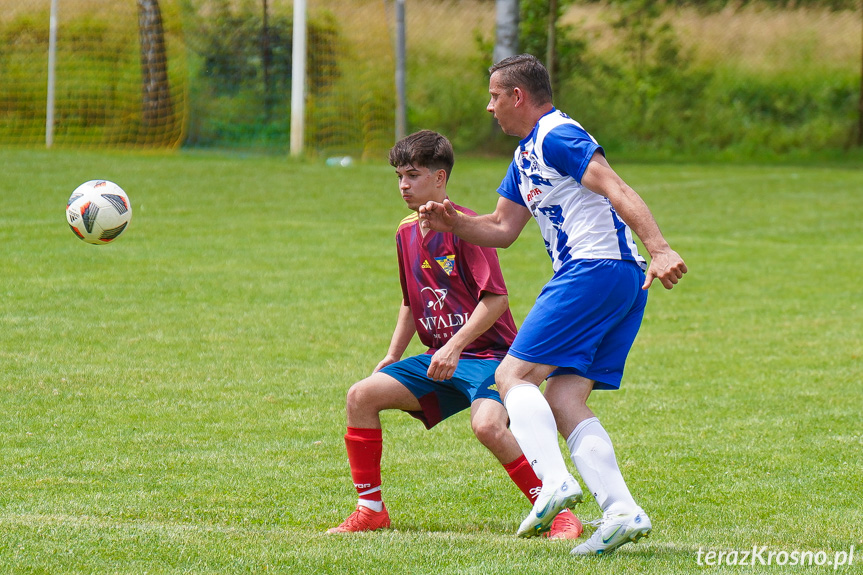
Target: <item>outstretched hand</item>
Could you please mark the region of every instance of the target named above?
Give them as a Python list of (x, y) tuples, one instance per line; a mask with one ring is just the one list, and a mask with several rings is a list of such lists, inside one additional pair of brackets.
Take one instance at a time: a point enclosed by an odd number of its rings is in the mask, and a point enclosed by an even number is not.
[(455, 226), (455, 221), (458, 216), (458, 212), (453, 205), (448, 199), (444, 199), (443, 203), (429, 201), (424, 205), (420, 206), (418, 210), (420, 225), (423, 229), (432, 230), (439, 232), (452, 232)]
[(646, 280), (641, 289), (648, 289), (652, 283), (654, 279), (658, 279), (666, 289), (672, 289), (679, 281), (688, 270), (686, 265), (682, 258), (673, 250), (669, 248), (668, 249), (651, 255), (651, 260), (646, 273)]

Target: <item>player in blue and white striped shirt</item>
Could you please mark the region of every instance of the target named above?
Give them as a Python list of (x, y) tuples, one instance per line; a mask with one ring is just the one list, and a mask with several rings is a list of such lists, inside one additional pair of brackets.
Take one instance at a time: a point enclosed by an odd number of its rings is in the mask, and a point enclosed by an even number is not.
[[(494, 213), (475, 217), (457, 213), (449, 202), (427, 204), (419, 209), (423, 227), (452, 233), (481, 246), (509, 247), (532, 217), (538, 223), (555, 273), (542, 290), (496, 374), (496, 381), (511, 421), (511, 430), (544, 485), (529, 516), (520, 525), (518, 535), (529, 537), (545, 531), (558, 511), (582, 500), (582, 489), (568, 471), (557, 444), (557, 431), (566, 438), (573, 463), (604, 514), (595, 535), (571, 551), (578, 555), (609, 553), (624, 543), (649, 535), (652, 522), (632, 497), (621, 474), (609, 436), (586, 403), (592, 389), (619, 389), (626, 358), (641, 324), (649, 287), (655, 278), (670, 290), (688, 270), (683, 260), (666, 242), (646, 204), (610, 167), (600, 146), (579, 124), (553, 107), (549, 73), (537, 58), (526, 54), (507, 58), (491, 68), (488, 111), (494, 114), (504, 132), (521, 140), (498, 191), (500, 196)], [(650, 265), (638, 253), (632, 232), (638, 235), (650, 255)], [(547, 379), (544, 397), (538, 386)]]

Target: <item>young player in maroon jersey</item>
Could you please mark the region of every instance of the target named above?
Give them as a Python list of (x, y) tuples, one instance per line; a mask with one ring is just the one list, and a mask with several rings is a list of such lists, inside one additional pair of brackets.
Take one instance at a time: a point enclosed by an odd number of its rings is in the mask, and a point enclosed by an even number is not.
[[(390, 527), (390, 518), (381, 496), (381, 470), (382, 438), (380, 412), (390, 408), (405, 411), (431, 428), (444, 419), (469, 407), (474, 434), (497, 458), (519, 488), (533, 503), (542, 485), (507, 427), (507, 415), (494, 384), (494, 373), (516, 335), (516, 327), (509, 309), (507, 292), (495, 250), (468, 243), (454, 235), (420, 229), (417, 209), (429, 201), (442, 202), (447, 196), (446, 186), (455, 160), (450, 142), (442, 135), (424, 129), (401, 140), (390, 150), (389, 161), (396, 168), (401, 196), (413, 213), (400, 222), (396, 239), (403, 300), (387, 354), (370, 376), (354, 384), (347, 393), (347, 432), (345, 439), (353, 481), (360, 498), (356, 509), (342, 524), (327, 533), (367, 531)], [(549, 533), (552, 538), (577, 538), (583, 530), (580, 521), (567, 509), (557, 516)], [(428, 350), (425, 354), (401, 359), (415, 333)], [(476, 215), (463, 207), (456, 209)]]

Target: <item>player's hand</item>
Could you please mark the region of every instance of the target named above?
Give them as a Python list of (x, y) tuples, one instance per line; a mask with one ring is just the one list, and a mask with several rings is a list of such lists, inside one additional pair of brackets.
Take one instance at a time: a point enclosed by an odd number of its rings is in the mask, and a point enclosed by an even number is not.
[(377, 364), (372, 373), (376, 373), (381, 370), (381, 369), (398, 361), (398, 359), (391, 356), (387, 356)]
[(421, 227), (439, 232), (452, 232), (455, 226), (455, 222), (458, 217), (458, 212), (448, 199), (444, 199), (443, 204), (429, 200), (425, 205), (419, 207), (418, 211)]
[(427, 374), (429, 378), (435, 381), (442, 381), (450, 379), (454, 374), (459, 360), (460, 354), (460, 350), (451, 349), (447, 344), (433, 354)]
[(654, 279), (658, 279), (666, 289), (672, 289), (679, 281), (688, 270), (686, 265), (682, 258), (673, 250), (669, 248), (651, 255), (651, 260), (646, 273), (646, 280), (641, 289), (648, 289), (652, 283)]

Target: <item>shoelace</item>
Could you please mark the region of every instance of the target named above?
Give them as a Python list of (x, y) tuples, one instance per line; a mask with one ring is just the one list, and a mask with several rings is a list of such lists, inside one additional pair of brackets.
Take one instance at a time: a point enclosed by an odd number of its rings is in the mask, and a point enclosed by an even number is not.
[(346, 519), (340, 527), (349, 528), (353, 528), (358, 526), (362, 526), (364, 523), (362, 520), (361, 510), (357, 509)]
[(594, 529), (593, 533), (592, 533), (590, 538), (592, 539), (598, 535), (596, 534), (601, 534), (601, 530), (600, 528), (603, 522), (603, 518), (601, 517), (595, 520), (587, 521), (583, 521), (582, 524), (585, 529), (589, 527)]

